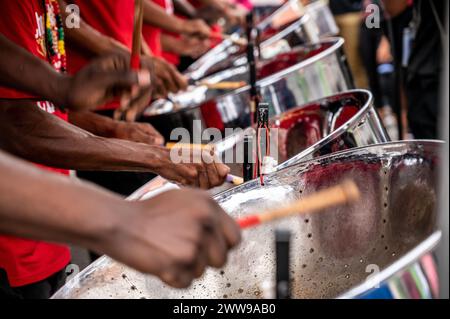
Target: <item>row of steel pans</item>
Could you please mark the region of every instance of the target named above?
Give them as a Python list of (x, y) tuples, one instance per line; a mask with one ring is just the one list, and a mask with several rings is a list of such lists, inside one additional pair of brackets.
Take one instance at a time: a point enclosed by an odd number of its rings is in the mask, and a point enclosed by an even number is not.
[[(364, 295), (378, 284), (387, 282), (434, 248), (441, 236), (435, 229), (437, 190), (436, 184), (440, 166), (441, 142), (417, 141), (391, 143), (373, 105), (373, 96), (365, 90), (352, 90), (353, 83), (341, 49), (344, 40), (334, 38), (299, 46), (274, 58), (264, 60), (258, 67), (263, 100), (270, 104), (271, 126), (279, 129), (278, 150), (280, 162), (275, 172), (266, 176), (264, 187), (256, 180), (215, 195), (217, 201), (232, 217), (241, 217), (248, 213), (275, 207), (333, 185), (346, 178), (352, 178), (361, 189), (363, 200), (350, 206), (329, 209), (321, 214), (293, 218), (245, 232), (242, 244), (230, 256), (230, 260), (224, 269), (208, 271), (187, 290), (177, 290), (167, 287), (156, 278), (138, 273), (106, 257), (101, 258), (73, 279), (56, 294), (54, 298), (258, 298), (271, 297), (266, 290), (273, 285), (275, 262), (273, 237), (276, 229), (289, 229), (293, 235), (290, 266), (293, 279), (292, 295), (296, 298), (349, 298)], [(249, 127), (249, 88), (245, 87), (229, 92), (207, 92), (203, 95), (196, 90), (175, 96), (164, 105), (150, 106), (145, 119), (158, 127), (168, 140), (172, 128), (183, 127), (193, 132), (192, 119), (200, 120), (204, 128), (213, 127), (222, 131), (226, 128)], [(249, 72), (243, 63), (210, 76), (208, 81), (245, 80)], [(147, 198), (172, 187), (167, 181), (156, 179), (133, 194), (130, 199), (137, 200)], [(244, 136), (244, 132), (238, 132), (215, 145), (221, 155), (230, 150), (236, 153)], [(231, 165), (235, 175), (242, 172), (241, 165)], [(379, 272), (367, 279), (374, 266)], [(318, 14), (315, 19), (325, 18), (324, 14)]]
[[(344, 40), (340, 38), (328, 38), (316, 44), (307, 44), (295, 47), (290, 52), (280, 54), (273, 58), (260, 61), (257, 68), (259, 79), (257, 83), (262, 100), (270, 104), (270, 112), (271, 116), (279, 115), (292, 108), (323, 97), (352, 89), (353, 81), (342, 48)], [(142, 121), (149, 122), (158, 129), (167, 140), (171, 140), (171, 133), (174, 128), (183, 127), (192, 133), (194, 120), (201, 121), (204, 128), (217, 128), (223, 131), (227, 128), (245, 128), (251, 125), (249, 106), (251, 98), (249, 85), (237, 89), (228, 91), (218, 90), (211, 90), (204, 86), (195, 86), (185, 92), (172, 96), (170, 100), (158, 101), (149, 107), (144, 114)], [(226, 81), (241, 81), (249, 83), (248, 66), (244, 65), (217, 73), (205, 79), (210, 83), (216, 83)]]

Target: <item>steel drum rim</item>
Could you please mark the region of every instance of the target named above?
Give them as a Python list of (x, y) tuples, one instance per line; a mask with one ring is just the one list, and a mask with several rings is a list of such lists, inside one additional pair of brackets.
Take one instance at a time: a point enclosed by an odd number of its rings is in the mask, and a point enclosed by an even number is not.
[[(424, 139), (420, 139), (416, 140), (412, 139), (411, 140), (391, 141), (389, 142), (379, 143), (363, 146), (355, 147), (350, 149), (339, 151), (324, 155), (311, 159), (307, 159), (303, 161), (300, 161), (291, 165), (281, 168), (272, 174), (283, 171), (297, 165), (307, 165), (316, 161), (326, 161), (334, 157), (342, 157), (365, 150), (370, 152), (372, 148), (373, 149), (380, 148), (385, 149), (397, 146), (400, 147), (407, 145), (423, 145), (440, 146), (445, 144), (445, 141), (441, 140)], [(266, 176), (270, 176), (270, 174)]]
[[(342, 47), (345, 42), (344, 38), (338, 37), (329, 37), (331, 38), (321, 39), (317, 44), (333, 43), (333, 45), (321, 52), (316, 55), (298, 63), (290, 67), (275, 73), (267, 77), (257, 81), (256, 85), (259, 87), (263, 87), (274, 84), (276, 82), (284, 78), (289, 74), (313, 64), (335, 53), (338, 49)], [(233, 90), (231, 90), (228, 92), (211, 99), (212, 100), (221, 99), (228, 96), (233, 95), (237, 95), (250, 90), (251, 86), (247, 84), (246, 86)], [(191, 107), (187, 107), (187, 109), (194, 108), (208, 101), (204, 101), (204, 102), (192, 105)], [(294, 49), (305, 45), (300, 45), (291, 49)], [(236, 69), (241, 67), (235, 67), (230, 69)], [(211, 77), (221, 73), (221, 72), (211, 76)], [(229, 71), (230, 70), (225, 70), (222, 72)]]
[(183, 74), (190, 76), (193, 74), (195, 74), (196, 70), (201, 69), (202, 65), (206, 62), (204, 60), (208, 59), (210, 56), (221, 53), (234, 44), (232, 42), (230, 39), (225, 39), (216, 46), (207, 52), (202, 56), (187, 69)]
[[(305, 104), (289, 110), (271, 119), (271, 121), (275, 121), (284, 115), (300, 109), (306, 106), (319, 103), (326, 100), (343, 95), (360, 94), (364, 94), (367, 98), (367, 100), (364, 104), (354, 116), (335, 130), (317, 142), (286, 161), (277, 166), (277, 170), (294, 165), (300, 161), (302, 157), (305, 157), (314, 152), (320, 149), (325, 145), (346, 132), (365, 117), (368, 112), (372, 111), (376, 111), (373, 104), (374, 100), (373, 95), (370, 91), (361, 89), (355, 89), (353, 90), (349, 90), (341, 93), (337, 93)], [(389, 136), (385, 134), (387, 138)]]
[[(320, 140), (316, 143), (307, 148), (278, 166), (278, 168), (284, 168), (295, 164), (294, 160), (301, 161), (302, 157), (308, 156), (309, 154), (313, 153), (321, 148), (333, 140), (337, 137), (340, 136), (346, 132), (353, 126), (363, 119), (366, 114), (371, 110), (376, 111), (374, 107), (374, 100), (373, 95), (370, 91), (362, 89), (355, 89), (336, 94), (305, 104), (305, 106), (317, 103), (339, 95), (349, 95), (353, 93), (364, 94), (367, 96), (367, 100), (363, 107), (353, 117), (343, 124), (337, 129), (333, 131), (329, 134)], [(297, 109), (295, 108), (288, 111), (287, 113)], [(281, 115), (272, 119), (275, 120), (281, 116)], [(366, 145), (361, 147), (367, 147)]]
[(286, 28), (275, 34), (271, 37), (260, 43), (261, 49), (265, 46), (269, 46), (274, 43), (282, 39), (287, 35), (293, 32), (299, 28), (304, 24), (308, 22), (311, 18), (308, 14), (306, 14), (301, 17), (297, 19), (289, 25)]
[[(345, 41), (342, 37), (329, 37), (331, 38), (321, 39), (317, 44), (333, 43), (329, 48), (313, 56), (290, 67), (280, 71), (260, 80), (256, 82), (257, 87), (267, 87), (283, 79), (298, 70), (309, 66), (336, 53), (338, 49), (342, 47)], [(237, 95), (250, 91), (251, 86), (248, 84), (243, 87), (225, 92), (209, 99), (206, 99), (201, 102), (192, 104), (170, 112), (174, 114), (198, 108), (207, 102), (212, 101), (223, 100), (230, 96)], [(230, 70), (234, 70), (245, 67), (245, 65), (231, 68), (206, 77), (205, 79), (216, 77), (225, 72), (230, 72)], [(305, 45), (300, 45), (291, 49), (299, 48)], [(150, 117), (162, 115), (161, 114), (151, 115)]]
[(260, 28), (266, 28), (270, 23), (276, 15), (280, 14), (286, 7), (291, 6), (291, 3), (294, 2), (290, 0), (283, 4), (268, 16), (258, 23), (257, 27)]
[[(196, 73), (201, 73), (202, 69), (205, 64), (207, 59), (217, 54), (221, 54), (226, 51), (234, 45), (230, 39), (226, 39), (210, 50), (201, 57), (188, 68), (184, 73), (186, 75), (192, 77), (192, 79), (201, 78), (207, 78), (215, 74), (211, 74), (206, 76), (205, 75), (198, 77)], [(306, 14), (293, 22), (284, 29), (277, 33), (273, 35), (269, 38), (260, 43), (261, 48), (271, 45), (281, 40), (286, 36), (300, 28), (312, 18)], [(244, 54), (236, 56), (238, 58), (245, 55)], [(237, 33), (233, 33), (231, 36), (235, 35)], [(233, 68), (237, 66), (230, 66)]]
[[(276, 73), (270, 76), (260, 80), (257, 83), (258, 86), (265, 86), (270, 85), (285, 77), (289, 74), (302, 68), (304, 68), (321, 60), (335, 53), (339, 49), (343, 47), (345, 40), (341, 37), (329, 37), (320, 40), (317, 44), (332, 43), (334, 42), (334, 44), (325, 50), (301, 62), (283, 70)], [(291, 49), (293, 50), (298, 47), (300, 47), (303, 45), (299, 45)]]
[[(271, 85), (280, 80), (300, 69), (304, 68), (317, 62), (335, 53), (336, 53), (337, 49), (341, 48), (345, 42), (344, 38), (338, 37), (333, 37), (329, 38), (323, 39), (316, 44), (335, 43), (325, 50), (299, 63), (275, 73), (269, 76), (264, 78), (257, 81), (256, 86), (259, 87), (263, 87)], [(250, 90), (251, 86), (247, 84), (246, 86), (226, 93), (217, 97), (220, 98), (231, 95), (236, 95)], [(300, 45), (291, 49), (299, 48), (305, 45)]]
[[(318, 162), (327, 162), (331, 159), (337, 158), (341, 158), (364, 151), (370, 152), (373, 149), (382, 149), (386, 151), (389, 148), (396, 147), (411, 147), (411, 145), (429, 145), (434, 147), (443, 146), (446, 142), (442, 140), (424, 139), (414, 139), (409, 140), (393, 141), (362, 146), (360, 146), (323, 155), (317, 157), (312, 159), (299, 160), (299, 161), (286, 166), (282, 166), (283, 164), (278, 165), (275, 171), (270, 174), (265, 175), (267, 179), (276, 174), (301, 166), (302, 168)], [(225, 195), (225, 193), (236, 191), (251, 183), (258, 180), (258, 178), (250, 180), (240, 185), (234, 187), (230, 189), (219, 192), (212, 197), (216, 200)]]
[(442, 231), (438, 230), (431, 234), (424, 240), (411, 249), (403, 256), (392, 264), (383, 269), (381, 272), (365, 282), (363, 282), (347, 291), (337, 296), (335, 299), (355, 299), (364, 294), (373, 290), (377, 284), (381, 284), (389, 280), (409, 267), (418, 262), (420, 258), (431, 252), (435, 249), (442, 239)]
[[(221, 42), (214, 48), (211, 50), (207, 52), (198, 59), (199, 62), (192, 65), (193, 69), (196, 69), (195, 65), (201, 64), (201, 61), (208, 58), (210, 55), (217, 51), (223, 51), (233, 43), (228, 39), (226, 39)], [(259, 23), (256, 28), (264, 28), (268, 26), (273, 18), (275, 16), (286, 7), (291, 5), (291, 1), (287, 1), (286, 3), (282, 5), (271, 14), (261, 21)], [(186, 74), (189, 74), (194, 72), (194, 70), (191, 71), (188, 67)], [(302, 19), (300, 17), (298, 20)], [(239, 34), (237, 33), (232, 33), (235, 34)], [(213, 49), (217, 48), (217, 50)]]

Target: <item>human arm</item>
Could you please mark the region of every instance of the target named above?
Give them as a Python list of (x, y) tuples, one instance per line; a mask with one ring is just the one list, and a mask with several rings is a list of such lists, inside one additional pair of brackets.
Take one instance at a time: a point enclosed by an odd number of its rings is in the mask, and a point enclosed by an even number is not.
[(229, 168), (216, 160), (212, 161), (207, 154), (203, 154), (200, 161), (187, 160), (183, 163), (178, 164), (171, 160), (171, 151), (164, 147), (156, 146), (116, 139), (110, 139), (96, 136), (66, 122), (38, 108), (33, 101), (19, 100), (1, 100), (0, 105), (0, 131), (2, 135), (0, 142), (0, 148), (24, 159), (48, 166), (67, 169), (88, 170), (123, 171), (153, 172), (166, 178), (184, 185), (200, 187), (205, 189), (221, 185), (229, 172)]
[(169, 285), (181, 288), (186, 287), (203, 273), (206, 266), (220, 267), (224, 265), (228, 251), (240, 241), (240, 234), (236, 224), (216, 203), (203, 192), (188, 190), (174, 191), (160, 195), (150, 200), (139, 202), (128, 202), (113, 194), (90, 184), (73, 181), (58, 174), (51, 174), (10, 156), (0, 152), (0, 233), (32, 239), (75, 244), (109, 256), (137, 270), (158, 276)]
[(149, 123), (143, 123), (119, 121), (91, 112), (69, 112), (69, 122), (95, 135), (103, 137), (122, 139), (140, 143), (143, 143), (151, 145), (164, 145), (164, 139)]
[(209, 50), (211, 46), (211, 42), (208, 40), (203, 40), (196, 37), (184, 36), (180, 38), (176, 38), (172, 36), (166, 34), (162, 34), (161, 41), (162, 47), (164, 51), (171, 52), (179, 55), (191, 57), (195, 59), (199, 57), (205, 53)]
[[(65, 34), (68, 40), (97, 56), (114, 53), (125, 54), (126, 56), (129, 52), (129, 49), (124, 45), (118, 41), (101, 33), (87, 23), (79, 16), (80, 27), (74, 28), (64, 28)], [(59, 0), (59, 4), (61, 8), (61, 12), (64, 21), (67, 17), (68, 13), (66, 9), (68, 3), (64, 0)]]
[(188, 34), (193, 36), (197, 36), (203, 38), (207, 38), (210, 36), (211, 30), (206, 23), (199, 19), (191, 20), (184, 20), (177, 17), (173, 15), (168, 14), (165, 10), (158, 5), (151, 1), (147, 0), (144, 3), (144, 23), (160, 28), (168, 32), (171, 32), (179, 34)]
[(0, 84), (27, 92), (53, 102), (59, 106), (74, 110), (94, 109), (112, 99), (126, 93), (130, 94), (135, 91), (134, 99), (150, 88), (150, 75), (147, 70), (132, 73), (128, 68), (129, 59), (119, 55), (109, 56), (96, 60), (84, 68), (74, 76), (58, 73), (45, 61), (38, 58), (21, 47), (15, 44), (5, 37), (0, 35), (0, 79)]
[(175, 12), (187, 17), (191, 19), (195, 18), (197, 16), (197, 12), (196, 10), (188, 1), (184, 0), (174, 0), (173, 3)]

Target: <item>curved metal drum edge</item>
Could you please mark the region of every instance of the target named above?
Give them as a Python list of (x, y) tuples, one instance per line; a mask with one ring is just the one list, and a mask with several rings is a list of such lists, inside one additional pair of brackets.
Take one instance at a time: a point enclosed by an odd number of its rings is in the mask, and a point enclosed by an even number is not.
[(395, 276), (399, 274), (410, 266), (414, 265), (422, 257), (428, 253), (431, 253), (437, 246), (441, 240), (442, 236), (442, 231), (436, 231), (430, 236), (393, 264), (389, 266), (380, 273), (369, 277), (365, 282), (341, 295), (336, 298), (339, 299), (353, 299), (358, 298), (371, 291), (378, 289), (381, 284), (385, 283)]
[(369, 127), (366, 131), (370, 133), (360, 135), (367, 135), (360, 138), (367, 140), (356, 146), (367, 146), (375, 144), (390, 142), (391, 140), (378, 115), (373, 105), (373, 97), (372, 93), (366, 90), (352, 90), (344, 93), (363, 93), (368, 95), (369, 97), (366, 103), (353, 118), (315, 144), (288, 160), (278, 166), (277, 169), (279, 170), (303, 161), (309, 160), (313, 158), (331, 143), (335, 142), (336, 138), (350, 131), (355, 131), (364, 126)]
[[(365, 90), (351, 90), (314, 101), (292, 109), (270, 120), (271, 130), (278, 129), (276, 136), (271, 138), (277, 142), (271, 146), (271, 150), (278, 150), (278, 158), (274, 158), (280, 163), (275, 170), (280, 170), (287, 167), (313, 158), (348, 149), (376, 144), (389, 142), (390, 139), (374, 107), (372, 94)], [(246, 134), (255, 134), (248, 129), (230, 136), (215, 144), (217, 151), (225, 155), (224, 160), (231, 168), (233, 174), (242, 176), (242, 165), (227, 162), (226, 158), (239, 158), (237, 152), (243, 152), (243, 139)], [(229, 156), (232, 150), (234, 156)]]

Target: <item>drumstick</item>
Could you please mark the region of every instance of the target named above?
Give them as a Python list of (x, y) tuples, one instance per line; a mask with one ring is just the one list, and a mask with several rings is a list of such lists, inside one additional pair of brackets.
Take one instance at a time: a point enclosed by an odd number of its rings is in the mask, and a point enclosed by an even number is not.
[(231, 174), (228, 174), (226, 178), (226, 180), (227, 182), (235, 185), (236, 186), (238, 186), (244, 183), (244, 179), (241, 177), (236, 176)]
[(166, 147), (170, 149), (188, 149), (197, 150), (214, 151), (215, 149), (214, 145), (204, 144), (198, 144), (180, 143), (176, 143), (170, 142), (166, 144)]
[(135, 0), (135, 13), (134, 18), (133, 37), (131, 57), (130, 65), (132, 70), (139, 70), (140, 68), (141, 41), (142, 36), (143, 14), (143, 0)]
[(244, 81), (226, 81), (214, 83), (212, 83), (205, 81), (201, 81), (196, 83), (198, 84), (196, 85), (205, 86), (209, 89), (225, 90), (229, 90), (238, 89), (247, 85), (248, 84)]
[(260, 214), (255, 214), (237, 219), (237, 222), (242, 229), (250, 228), (279, 219), (302, 214), (308, 214), (320, 211), (327, 208), (339, 205), (351, 203), (359, 199), (360, 193), (355, 183), (348, 180), (339, 185), (316, 193), (284, 207)]

